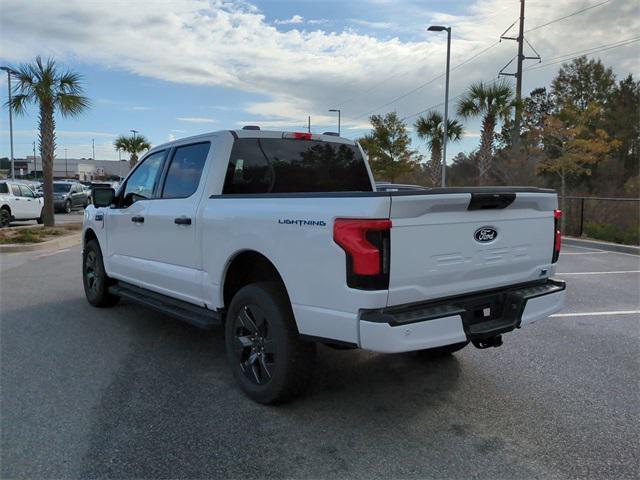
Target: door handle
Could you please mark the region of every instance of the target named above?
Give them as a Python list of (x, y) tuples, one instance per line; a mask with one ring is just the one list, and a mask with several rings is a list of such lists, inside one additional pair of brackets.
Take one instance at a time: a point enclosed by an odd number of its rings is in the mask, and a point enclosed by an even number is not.
[(182, 216), (174, 219), (174, 223), (178, 225), (191, 225), (192, 221), (192, 219), (188, 217)]
[(131, 216), (131, 221), (135, 223), (144, 223), (144, 217), (142, 216), (133, 216), (132, 218)]

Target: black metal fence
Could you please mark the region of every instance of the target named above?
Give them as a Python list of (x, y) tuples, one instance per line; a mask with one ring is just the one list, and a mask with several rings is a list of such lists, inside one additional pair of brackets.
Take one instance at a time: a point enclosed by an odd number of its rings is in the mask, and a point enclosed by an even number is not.
[[(636, 245), (640, 243), (640, 198), (620, 198), (586, 197), (566, 196), (564, 204), (564, 211), (565, 229), (564, 234), (577, 237), (586, 236), (603, 240)], [(560, 206), (563, 198), (559, 198)]]

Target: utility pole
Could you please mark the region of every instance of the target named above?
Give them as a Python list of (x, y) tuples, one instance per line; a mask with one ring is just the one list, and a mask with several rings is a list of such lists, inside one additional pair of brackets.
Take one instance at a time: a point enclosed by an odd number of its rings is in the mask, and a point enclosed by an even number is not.
[(64, 149), (65, 157), (65, 178), (68, 178), (68, 173), (67, 156), (67, 148)]
[(132, 132), (134, 140), (136, 137), (136, 133), (139, 133), (139, 131), (132, 129), (129, 131)]
[(96, 160), (95, 155), (95, 139), (92, 139), (92, 156), (93, 154), (92, 159), (95, 160)]
[[(512, 40), (518, 42), (518, 54), (499, 71), (499, 76), (513, 76), (516, 80), (515, 107), (514, 124), (512, 132), (512, 142), (515, 147), (519, 146), (522, 111), (521, 98), (522, 100), (523, 61), (529, 59), (535, 59), (541, 61), (541, 57), (529, 42), (525, 39), (524, 34), (525, 6), (525, 0), (520, 0), (520, 10), (518, 36), (516, 37), (504, 36), (515, 24), (515, 22), (501, 35), (500, 40)], [(516, 73), (505, 73), (504, 71), (512, 62), (516, 58)], [(524, 51), (524, 43), (525, 41), (537, 56), (525, 56)]]
[(37, 173), (37, 169), (36, 150), (36, 141), (34, 141), (33, 144), (33, 148), (34, 166), (34, 180), (37, 180), (38, 176)]
[(522, 69), (524, 58), (523, 50), (524, 36), (524, 24), (525, 4), (525, 0), (520, 0), (519, 32), (517, 37), (518, 47), (517, 67), (516, 78), (516, 101), (514, 123), (514, 137), (519, 145), (519, 138), (522, 109), (521, 103), (522, 85)]
[(311, 133), (311, 123), (310, 116), (308, 116), (308, 133)]

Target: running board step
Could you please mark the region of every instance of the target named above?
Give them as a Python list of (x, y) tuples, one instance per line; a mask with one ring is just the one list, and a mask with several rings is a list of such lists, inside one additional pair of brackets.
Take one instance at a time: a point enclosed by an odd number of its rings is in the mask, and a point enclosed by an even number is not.
[(151, 291), (147, 289), (143, 288), (123, 282), (120, 282), (108, 288), (110, 293), (154, 309), (160, 312), (186, 322), (203, 329), (208, 329), (221, 324), (220, 314), (216, 311), (211, 310), (201, 307)]

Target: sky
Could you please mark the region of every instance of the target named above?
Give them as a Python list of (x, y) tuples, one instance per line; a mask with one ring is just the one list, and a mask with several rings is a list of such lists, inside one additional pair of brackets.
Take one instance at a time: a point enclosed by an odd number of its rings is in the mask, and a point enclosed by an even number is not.
[[(517, 42), (497, 39), (519, 16), (519, 0), (461, 0), (439, 1), (411, 0), (248, 0), (0, 0), (0, 65), (16, 66), (40, 56), (53, 56), (62, 67), (80, 73), (92, 107), (78, 118), (68, 119), (57, 117), (57, 157), (92, 157), (92, 140), (97, 159), (119, 159), (112, 145), (115, 137), (134, 129), (147, 136), (153, 145), (208, 131), (239, 128), (248, 124), (279, 130), (304, 131), (310, 114), (312, 132), (337, 131), (337, 117), (328, 109), (342, 110), (342, 136), (356, 138), (368, 132), (368, 115), (396, 111), (411, 129), (418, 113), (434, 109), (443, 111), (446, 33), (426, 32), (429, 24), (452, 26), (450, 113), (455, 119), (456, 100), (472, 82), (495, 80), (499, 70), (517, 54)], [(619, 79), (629, 74), (640, 76), (640, 2), (636, 0), (529, 0), (525, 8), (525, 36), (542, 58), (525, 62), (523, 95), (537, 87), (548, 86), (563, 61), (584, 53), (612, 67)], [(14, 118), (14, 146), (16, 159), (33, 153), (32, 143), (37, 137), (37, 111), (31, 107), (26, 116)], [(0, 156), (9, 156), (9, 140), (6, 75), (0, 75)], [(480, 121), (465, 121), (466, 133), (462, 141), (449, 145), (447, 158), (478, 148)], [(413, 147), (428, 156), (426, 145), (412, 133)], [(535, 55), (527, 45), (525, 55)], [(516, 36), (516, 25), (508, 32)]]

